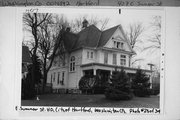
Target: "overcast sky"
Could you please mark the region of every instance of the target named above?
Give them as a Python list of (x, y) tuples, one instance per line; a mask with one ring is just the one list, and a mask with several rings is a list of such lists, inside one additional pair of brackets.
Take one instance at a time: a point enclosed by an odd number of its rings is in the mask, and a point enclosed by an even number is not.
[[(163, 10), (161, 9), (152, 9), (148, 8), (144, 9), (137, 8), (139, 9), (125, 8), (121, 9), (121, 13), (119, 15), (119, 9), (117, 8), (109, 8), (97, 9), (99, 8), (93, 9), (86, 9), (78, 8), (74, 9), (70, 8), (62, 8), (60, 9), (56, 9), (49, 12), (51, 12), (59, 14), (63, 14), (67, 19), (69, 21), (70, 21), (79, 17), (80, 16), (88, 15), (86, 16), (89, 17), (96, 17), (99, 19), (103, 19), (108, 18), (109, 20), (109, 21), (106, 28), (109, 28), (120, 24), (122, 25), (124, 30), (127, 31), (129, 25), (134, 23), (137, 22), (142, 22), (143, 26), (144, 26), (145, 30), (140, 39), (143, 40), (143, 43), (139, 44), (140, 47), (144, 47), (149, 45), (150, 44), (145, 41), (153, 34), (154, 30), (149, 28), (150, 24), (152, 21), (154, 16), (162, 16), (163, 14)], [(136, 58), (141, 58), (145, 60), (137, 62), (136, 63), (137, 66), (140, 65), (142, 69), (143, 68), (149, 69), (149, 66), (148, 68), (147, 63), (152, 63), (158, 65), (160, 60), (160, 55), (158, 51), (156, 51), (153, 53), (147, 51), (145, 52), (137, 52), (137, 54)], [(27, 39), (27, 37), (24, 38)]]

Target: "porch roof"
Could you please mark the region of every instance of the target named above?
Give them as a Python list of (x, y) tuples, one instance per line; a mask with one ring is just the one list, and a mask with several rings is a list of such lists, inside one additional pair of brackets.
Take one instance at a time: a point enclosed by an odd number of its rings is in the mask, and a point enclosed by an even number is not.
[[(120, 68), (118, 69), (124, 68), (124, 70), (128, 70), (135, 71), (139, 69), (137, 68), (126, 67), (122, 66), (112, 65), (100, 63), (90, 63), (86, 64), (82, 64), (81, 67), (85, 68), (86, 67), (90, 67), (95, 66), (104, 67), (115, 68), (113, 69), (118, 68), (116, 69)], [(150, 73), (153, 72), (153, 71), (145, 69), (141, 69), (142, 71)]]

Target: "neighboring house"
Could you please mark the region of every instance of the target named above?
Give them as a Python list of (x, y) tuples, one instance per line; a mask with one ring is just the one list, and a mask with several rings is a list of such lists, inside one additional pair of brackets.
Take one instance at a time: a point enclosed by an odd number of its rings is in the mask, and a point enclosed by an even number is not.
[(23, 45), (22, 48), (22, 79), (26, 78), (26, 76), (28, 72), (28, 65), (32, 64), (32, 61), (30, 57), (29, 48), (28, 47)]
[[(117, 68), (117, 70), (121, 70), (122, 66), (126, 72), (130, 76), (136, 73), (137, 68), (131, 68), (131, 57), (136, 54), (131, 47), (129, 42), (126, 38), (125, 34), (121, 25), (118, 25), (104, 31), (100, 31), (96, 26), (92, 25), (88, 26), (88, 22), (84, 20), (83, 24), (83, 28), (80, 32), (76, 34), (72, 33), (68, 30), (65, 35), (64, 43), (66, 52), (63, 57), (56, 57), (54, 61), (53, 65), (48, 74), (48, 83), (52, 83), (54, 89), (78, 89), (78, 84), (81, 77), (86, 74), (94, 75), (98, 75), (106, 81), (103, 82), (106, 82), (113, 71)], [(151, 70), (143, 70), (146, 74), (151, 75)]]

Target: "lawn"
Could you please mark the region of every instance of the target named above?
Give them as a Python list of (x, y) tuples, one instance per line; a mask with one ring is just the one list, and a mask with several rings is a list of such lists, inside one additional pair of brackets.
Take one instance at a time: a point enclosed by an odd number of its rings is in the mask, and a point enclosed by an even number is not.
[(22, 100), (21, 106), (22, 105), (23, 106), (70, 106), (75, 107), (73, 106), (80, 107), (111, 107), (130, 108), (140, 107), (153, 108), (159, 108), (159, 96), (144, 97), (135, 97), (131, 100), (117, 101), (107, 100), (104, 95), (87, 95), (69, 94), (50, 94), (46, 95), (41, 95), (39, 96), (40, 100), (39, 101), (35, 100)]

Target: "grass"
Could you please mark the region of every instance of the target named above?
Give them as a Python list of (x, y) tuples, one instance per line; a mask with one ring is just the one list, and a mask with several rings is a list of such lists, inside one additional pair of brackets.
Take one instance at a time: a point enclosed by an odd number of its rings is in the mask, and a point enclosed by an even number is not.
[(130, 108), (141, 107), (152, 108), (159, 108), (159, 96), (154, 96), (148, 97), (142, 98), (144, 97), (135, 97), (131, 100), (117, 101), (107, 100), (104, 95), (87, 95), (69, 94), (49, 94), (45, 95), (41, 95), (39, 96), (40, 100), (39, 101), (35, 100), (22, 100), (21, 106), (59, 106), (82, 107), (111, 107)]

